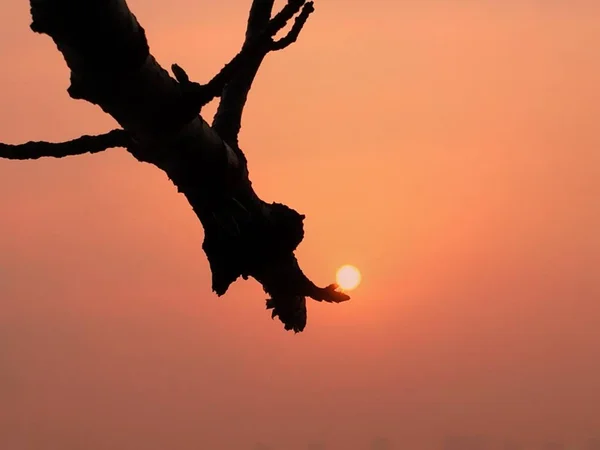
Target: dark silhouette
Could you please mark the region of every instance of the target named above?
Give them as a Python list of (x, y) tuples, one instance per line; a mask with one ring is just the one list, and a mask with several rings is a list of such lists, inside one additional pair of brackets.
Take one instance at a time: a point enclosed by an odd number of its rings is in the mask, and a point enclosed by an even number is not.
[[(318, 301), (343, 302), (350, 298), (334, 284), (324, 287), (317, 287), (300, 269), (294, 253), (303, 238), (303, 215), (282, 204), (263, 202), (253, 190), (246, 159), (238, 141), (243, 109), (250, 89), (261, 63), (267, 54), (286, 48), (296, 40), (313, 10), (313, 1), (291, 0), (276, 14), (272, 13), (274, 0), (252, 0), (245, 41), (240, 52), (208, 83), (200, 84), (190, 80), (187, 73), (175, 63), (172, 67), (174, 78), (152, 57), (144, 30), (123, 0), (55, 0), (42, 2), (31, 0), (32, 31), (51, 36), (71, 71), (71, 84), (67, 92), (74, 99), (81, 99), (97, 105), (114, 118), (122, 128), (97, 136), (84, 136), (65, 143), (30, 142), (20, 145), (0, 144), (0, 157), (14, 159), (56, 158), (98, 152), (115, 147), (123, 147), (140, 162), (150, 163), (163, 170), (189, 202), (202, 224), (205, 234), (203, 245), (212, 273), (212, 289), (221, 297), (238, 277), (252, 277), (261, 283), (269, 297), (266, 307), (283, 322), (286, 330), (302, 331), (306, 324), (306, 296)], [(221, 99), (211, 127), (200, 115), (202, 107), (215, 98)], [(273, 37), (295, 18), (286, 36), (277, 40)]]

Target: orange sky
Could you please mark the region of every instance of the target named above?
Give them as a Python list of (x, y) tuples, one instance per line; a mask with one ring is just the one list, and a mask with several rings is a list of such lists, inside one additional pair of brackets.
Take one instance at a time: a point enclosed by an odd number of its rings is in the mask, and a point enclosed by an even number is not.
[[(325, 441), (331, 449), (364, 450), (377, 435), (436, 449), (448, 435), (475, 434), (541, 443), (552, 440), (580, 442), (600, 433), (600, 138), (598, 122), (600, 115), (600, 8), (591, 1), (453, 2), (317, 0), (317, 9), (296, 45), (284, 52), (269, 56), (257, 79), (244, 115), (241, 143), (249, 159), (253, 184), (266, 201), (283, 201), (306, 215), (306, 238), (298, 252), (305, 271), (321, 284), (332, 282), (336, 267), (349, 262), (361, 268), (364, 280), (349, 304), (335, 305), (310, 304), (307, 331), (294, 337), (264, 311), (264, 295), (256, 282), (237, 282), (222, 300), (211, 294), (208, 265), (201, 248), (202, 228), (184, 199), (157, 168), (140, 164), (122, 150), (58, 160), (0, 163), (0, 448), (12, 450), (206, 449), (251, 449), (259, 441), (280, 449), (301, 450), (311, 441)], [(1, 1), (0, 141), (13, 143), (34, 139), (60, 140), (110, 129), (114, 122), (96, 107), (67, 98), (67, 67), (49, 38), (30, 33), (28, 1)], [(250, 0), (196, 1), (128, 1), (147, 31), (153, 52), (166, 67), (176, 61), (199, 81), (207, 80), (239, 49)]]

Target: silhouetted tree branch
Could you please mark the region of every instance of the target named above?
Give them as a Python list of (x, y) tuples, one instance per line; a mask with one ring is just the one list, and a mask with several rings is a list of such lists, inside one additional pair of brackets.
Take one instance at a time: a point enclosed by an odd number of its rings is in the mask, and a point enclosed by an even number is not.
[[(242, 113), (250, 90), (261, 63), (269, 52), (283, 48), (295, 41), (310, 14), (314, 10), (313, 3), (302, 0), (289, 0), (279, 13), (271, 17), (274, 0), (254, 0), (250, 13), (246, 33), (246, 37), (240, 55), (246, 54), (244, 67), (237, 71), (222, 91), (220, 103), (212, 123), (213, 127), (225, 141), (234, 146), (238, 146), (238, 135), (241, 128)], [(302, 11), (289, 34), (276, 43), (273, 38), (301, 9)], [(280, 45), (283, 40), (284, 46)]]
[[(124, 147), (139, 161), (150, 163), (163, 170), (189, 202), (202, 224), (205, 232), (203, 245), (212, 273), (212, 288), (220, 297), (238, 277), (252, 277), (259, 281), (268, 295), (267, 305), (289, 330), (302, 331), (306, 323), (305, 297), (328, 302), (344, 302), (350, 298), (333, 284), (321, 289), (308, 279), (299, 266), (294, 253), (304, 236), (303, 224), (304, 216), (283, 204), (263, 202), (253, 190), (245, 157), (238, 144), (242, 113), (250, 89), (262, 61), (269, 52), (285, 48), (295, 41), (313, 9), (313, 3), (302, 0), (289, 0), (279, 13), (272, 16), (273, 0), (254, 0), (250, 10), (245, 40), (241, 50), (214, 78), (205, 85), (192, 81), (184, 69), (175, 64), (171, 68), (175, 79), (151, 55), (144, 30), (123, 0), (30, 0), (33, 31), (51, 36), (71, 72), (70, 96), (97, 105), (116, 120), (122, 128), (99, 136), (85, 136), (63, 144), (29, 143), (18, 146), (0, 144), (0, 157), (15, 159), (33, 159), (44, 156), (58, 157), (97, 152), (112, 147)], [(211, 128), (199, 114), (202, 106), (217, 96), (221, 100)], [(295, 20), (287, 35), (277, 41), (273, 39), (295, 16)]]
[[(289, 2), (276, 16), (270, 19), (274, 0), (254, 0), (249, 16), (245, 42), (240, 52), (228, 63), (206, 85), (191, 81), (186, 71), (177, 64), (173, 64), (171, 68), (175, 77), (185, 91), (192, 111), (198, 115), (202, 107), (217, 97), (222, 98), (212, 126), (231, 144), (237, 145), (237, 135), (241, 127), (241, 114), (254, 78), (262, 61), (268, 52), (284, 49), (296, 41), (309, 16), (315, 10), (312, 2), (294, 0)], [(276, 41), (272, 38), (300, 11), (287, 35)]]
[(81, 155), (87, 153), (97, 153), (110, 148), (121, 147), (125, 148), (129, 147), (131, 143), (128, 134), (124, 130), (116, 129), (104, 134), (95, 136), (85, 135), (75, 139), (61, 143), (37, 142), (32, 141), (22, 144), (13, 145), (0, 143), (0, 158), (17, 160), (38, 159), (44, 157), (61, 158), (69, 156)]
[(297, 40), (301, 31), (303, 28), (310, 14), (314, 11), (314, 7), (312, 2), (307, 2), (309, 3), (304, 4), (300, 14), (296, 18), (294, 24), (291, 29), (289, 33), (284, 37), (272, 43), (271, 50), (281, 50), (286, 48)]

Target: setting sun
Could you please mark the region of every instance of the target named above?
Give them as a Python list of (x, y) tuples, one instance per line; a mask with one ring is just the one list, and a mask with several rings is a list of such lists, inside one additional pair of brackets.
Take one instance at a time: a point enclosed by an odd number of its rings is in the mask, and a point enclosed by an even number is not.
[(337, 283), (342, 289), (347, 290), (351, 290), (356, 288), (360, 284), (361, 280), (361, 275), (359, 270), (355, 267), (351, 265), (344, 265), (338, 269), (336, 276)]

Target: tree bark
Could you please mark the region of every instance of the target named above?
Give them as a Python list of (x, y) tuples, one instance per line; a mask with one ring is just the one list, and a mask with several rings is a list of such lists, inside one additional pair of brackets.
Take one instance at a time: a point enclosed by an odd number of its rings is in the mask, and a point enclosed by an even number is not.
[[(272, 19), (273, 0), (253, 0), (245, 42), (240, 53), (207, 85), (190, 82), (184, 70), (173, 65), (174, 79), (151, 55), (144, 30), (123, 0), (31, 0), (32, 31), (50, 35), (71, 71), (70, 97), (96, 104), (115, 119), (123, 129), (78, 143), (90, 146), (90, 151), (122, 145), (139, 161), (150, 163), (164, 171), (189, 202), (205, 229), (203, 248), (210, 263), (213, 289), (220, 297), (239, 276), (255, 278), (269, 295), (267, 306), (284, 324), (286, 329), (302, 332), (306, 323), (305, 296), (319, 301), (340, 302), (350, 299), (335, 284), (320, 289), (306, 277), (297, 263), (294, 252), (303, 238), (303, 215), (282, 204), (268, 204), (260, 199), (252, 188), (246, 160), (237, 140), (243, 108), (250, 88), (262, 61), (269, 52), (284, 48), (294, 42), (312, 10), (312, 2), (292, 0)], [(63, 156), (83, 153), (81, 145), (73, 145), (77, 140), (62, 144), (34, 143), (38, 147), (29, 147), (29, 158), (43, 156)], [(222, 98), (211, 128), (199, 113), (202, 106), (216, 96)], [(271, 39), (300, 10), (290, 34), (278, 41)], [(16, 159), (17, 148), (4, 144), (0, 149), (0, 157)]]

